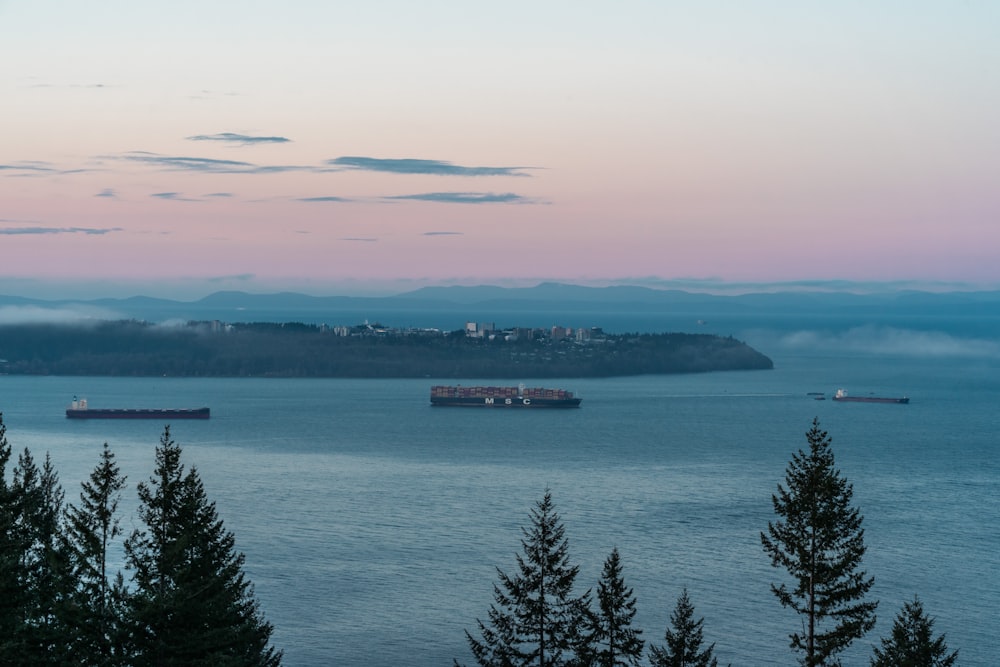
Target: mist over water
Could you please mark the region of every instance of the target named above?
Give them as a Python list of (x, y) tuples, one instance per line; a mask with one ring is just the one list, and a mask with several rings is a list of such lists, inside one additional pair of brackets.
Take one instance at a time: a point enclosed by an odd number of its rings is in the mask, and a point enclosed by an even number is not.
[[(437, 665), (471, 661), (463, 634), (488, 613), (497, 567), (511, 573), (531, 507), (548, 488), (565, 523), (572, 561), (580, 565), (579, 592), (596, 585), (605, 557), (618, 546), (646, 641), (660, 644), (679, 592), (686, 586), (722, 665), (786, 665), (795, 662), (786, 637), (800, 622), (776, 603), (768, 587), (783, 580), (760, 548), (759, 534), (774, 517), (770, 498), (814, 417), (830, 432), (838, 466), (851, 483), (866, 524), (866, 568), (877, 580), (871, 596), (881, 600), (878, 627), (845, 655), (845, 664), (867, 664), (871, 646), (887, 633), (900, 606), (917, 594), (963, 665), (992, 665), (995, 608), (1000, 582), (983, 574), (1000, 571), (1000, 458), (998, 454), (1000, 367), (989, 322), (963, 328), (951, 321), (884, 323), (832, 318), (812, 321), (791, 316), (780, 321), (710, 320), (687, 327), (742, 338), (776, 361), (773, 371), (525, 382), (571, 389), (584, 399), (581, 410), (518, 412), (429, 408), (428, 387), (440, 380), (303, 380), (25, 377), (0, 376), (0, 404), (14, 451), (29, 445), (37, 458), (49, 451), (71, 503), (107, 440), (129, 479), (121, 510), (126, 533), (135, 525), (135, 484), (149, 477), (163, 423), (65, 420), (62, 410), (75, 393), (99, 407), (212, 407), (211, 421), (173, 423), (172, 435), (184, 449), (184, 463), (197, 467), (224, 521), (247, 556), (246, 566), (288, 665)], [(806, 395), (842, 387), (856, 394), (909, 395), (911, 405), (840, 404)], [(590, 322), (559, 321), (565, 326), (604, 325), (608, 330), (643, 331), (644, 321), (596, 317)], [(677, 330), (661, 321), (649, 330)]]

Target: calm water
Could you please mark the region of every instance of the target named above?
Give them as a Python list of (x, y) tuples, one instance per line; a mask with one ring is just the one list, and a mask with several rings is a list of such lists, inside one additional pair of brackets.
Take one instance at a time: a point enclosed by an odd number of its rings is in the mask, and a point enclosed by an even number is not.
[[(878, 627), (845, 656), (845, 665), (866, 665), (871, 646), (887, 633), (902, 603), (918, 594), (964, 665), (995, 665), (1000, 595), (1000, 416), (1000, 359), (995, 338), (979, 333), (969, 340), (928, 329), (861, 329), (745, 335), (776, 362), (775, 371), (544, 382), (573, 390), (584, 399), (581, 410), (512, 412), (429, 408), (428, 381), (154, 379), (0, 377), (0, 402), (12, 446), (51, 454), (69, 500), (75, 500), (105, 441), (112, 445), (129, 483), (122, 509), (126, 531), (134, 527), (135, 483), (149, 477), (163, 424), (154, 422), (68, 421), (61, 412), (75, 393), (99, 407), (212, 407), (212, 420), (171, 425), (187, 464), (197, 467), (228, 528), (233, 532), (287, 665), (445, 665), (472, 661), (462, 633), (488, 614), (497, 567), (512, 573), (530, 508), (549, 488), (566, 526), (572, 560), (580, 565), (579, 590), (596, 585), (605, 558), (616, 545), (638, 602), (637, 624), (648, 641), (660, 643), (678, 595), (685, 585), (723, 665), (794, 665), (786, 637), (800, 622), (773, 599), (768, 584), (784, 580), (760, 549), (759, 534), (774, 517), (770, 499), (792, 452), (806, 446), (804, 434), (815, 416), (832, 436), (838, 466), (855, 487), (855, 502), (865, 515), (868, 571), (877, 578), (872, 594), (881, 601)], [(912, 397), (909, 406), (816, 402), (805, 393), (839, 388)]]

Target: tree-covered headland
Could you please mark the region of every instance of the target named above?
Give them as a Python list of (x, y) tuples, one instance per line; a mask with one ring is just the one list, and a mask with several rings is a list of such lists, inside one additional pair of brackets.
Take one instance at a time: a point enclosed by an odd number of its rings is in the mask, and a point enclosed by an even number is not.
[(737, 339), (715, 335), (678, 333), (611, 335), (596, 329), (541, 329), (513, 328), (483, 332), (388, 328), (377, 324), (348, 327), (302, 324), (191, 322), (173, 327), (130, 320), (126, 321), (98, 321), (88, 325), (21, 324), (0, 327), (0, 373), (21, 374), (127, 376), (411, 378), (506, 378), (603, 377), (650, 374), (772, 369), (771, 359)]

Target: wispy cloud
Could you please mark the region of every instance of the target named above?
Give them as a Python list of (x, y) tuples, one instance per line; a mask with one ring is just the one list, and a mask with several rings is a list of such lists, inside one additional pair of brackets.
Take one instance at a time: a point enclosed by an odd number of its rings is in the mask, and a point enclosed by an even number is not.
[(340, 238), (341, 241), (358, 242), (377, 242), (378, 238), (353, 237), (344, 237)]
[(31, 173), (32, 175), (40, 173), (54, 173), (58, 171), (48, 163), (36, 161), (20, 161), (15, 163), (5, 164), (0, 164), (0, 171), (7, 171), (21, 173)]
[(68, 234), (101, 235), (123, 231), (121, 227), (106, 228), (62, 227), (64, 228), (34, 226), (27, 227), (0, 228), (0, 235), (25, 235)]
[(422, 159), (383, 159), (355, 156), (344, 156), (326, 161), (329, 165), (345, 169), (403, 174), (415, 174), (453, 176), (529, 176), (522, 171), (527, 167), (472, 167), (456, 165), (450, 162), (445, 161)]
[(445, 231), (428, 231), (430, 232), (425, 232), (421, 235), (428, 236), (442, 236), (463, 235), (463, 232)]
[(236, 274), (210, 277), (205, 280), (210, 283), (244, 282), (252, 281), (256, 278), (256, 274), (250, 273), (244, 273), (240, 274)]
[(387, 197), (392, 200), (411, 200), (444, 203), (479, 204), (504, 203), (532, 203), (532, 200), (513, 193), (489, 193), (467, 192), (433, 192), (408, 195), (402, 195)]
[(227, 174), (240, 173), (252, 174), (288, 172), (293, 171), (316, 171), (316, 167), (306, 166), (278, 165), (257, 165), (250, 162), (186, 156), (169, 156), (146, 152), (134, 152), (113, 157), (118, 159), (145, 164), (171, 171), (189, 171), (207, 173), (223, 173)]
[(64, 84), (42, 83), (36, 83), (34, 84), (29, 84), (26, 88), (47, 88), (70, 89), (76, 88), (89, 89), (100, 89), (117, 87), (102, 83), (82, 84)]
[(105, 188), (100, 192), (94, 195), (95, 197), (104, 198), (117, 198), (117, 194), (115, 190), (110, 188)]
[(203, 89), (193, 94), (189, 95), (188, 98), (198, 100), (207, 99), (211, 99), (222, 96), (223, 97), (236, 97), (241, 95), (241, 93), (234, 91), (218, 91)]
[(286, 137), (276, 136), (255, 136), (228, 132), (209, 135), (196, 135), (185, 138), (192, 141), (200, 141), (221, 142), (239, 145), (250, 145), (268, 143), (286, 143), (292, 141)]
[(155, 198), (172, 201), (194, 202), (199, 200), (182, 196), (182, 193), (174, 192), (161, 192), (159, 193), (153, 193), (149, 196)]
[(348, 202), (352, 200), (346, 198), (335, 196), (318, 196), (314, 197), (298, 198), (297, 201), (306, 202)]
[(223, 192), (217, 192), (215, 193), (209, 193), (204, 195), (205, 197), (214, 198), (228, 198), (233, 197), (233, 193)]

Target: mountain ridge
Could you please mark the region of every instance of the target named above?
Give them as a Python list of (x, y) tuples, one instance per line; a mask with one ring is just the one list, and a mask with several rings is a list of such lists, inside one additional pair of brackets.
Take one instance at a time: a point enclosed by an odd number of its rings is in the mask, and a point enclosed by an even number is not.
[(41, 313), (76, 313), (78, 319), (135, 319), (156, 322), (175, 320), (217, 320), (235, 322), (268, 321), (315, 321), (324, 316), (370, 312), (374, 318), (390, 312), (454, 313), (470, 311), (496, 313), (497, 317), (513, 312), (589, 313), (593, 312), (626, 313), (662, 309), (695, 316), (796, 311), (805, 314), (836, 314), (846, 309), (917, 316), (932, 309), (933, 313), (965, 317), (1000, 311), (1000, 290), (933, 292), (913, 290), (874, 294), (816, 291), (753, 292), (736, 295), (721, 295), (681, 290), (622, 285), (599, 287), (550, 282), (530, 287), (505, 287), (490, 285), (426, 287), (390, 296), (317, 296), (294, 292), (255, 293), (233, 290), (216, 291), (191, 302), (139, 295), (123, 298), (73, 299), (48, 300), (0, 294), (0, 324), (19, 314), (25, 318)]

